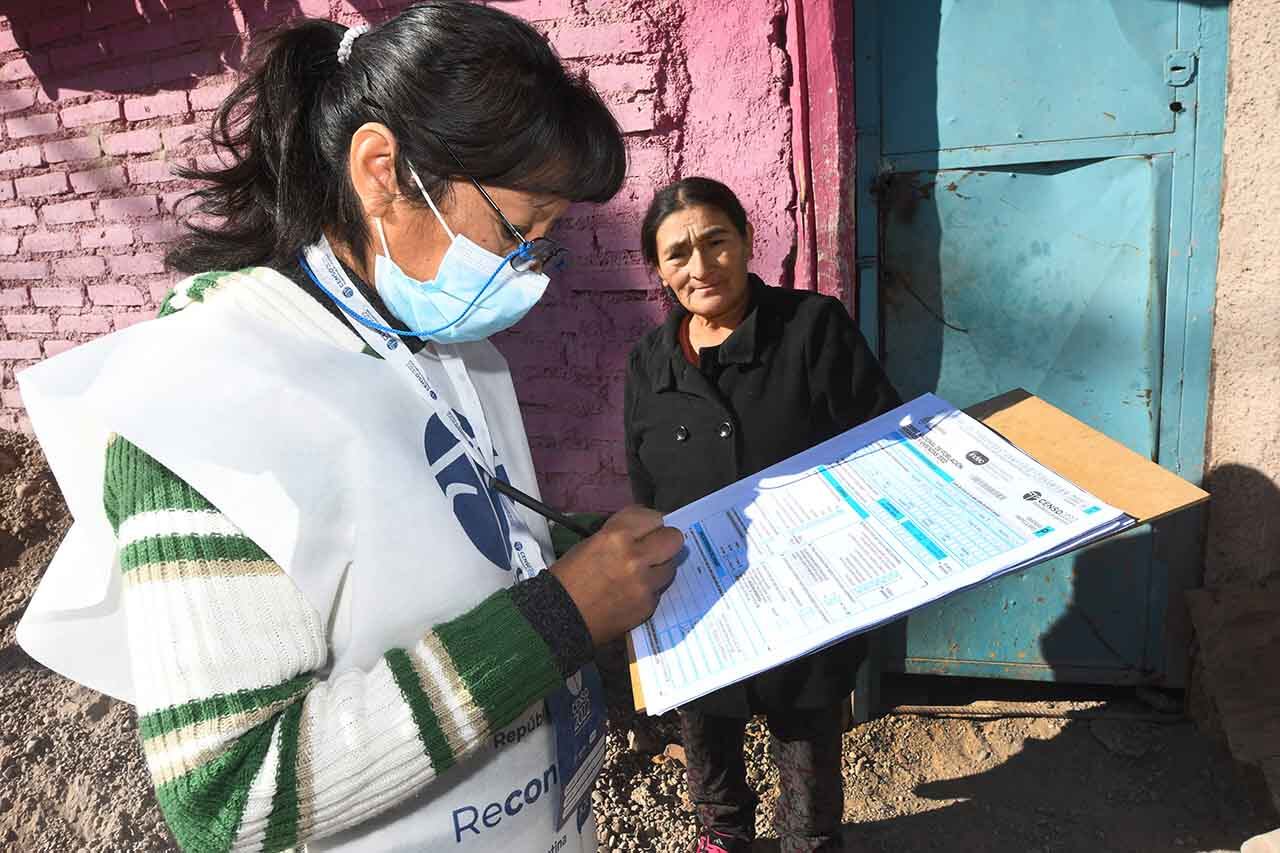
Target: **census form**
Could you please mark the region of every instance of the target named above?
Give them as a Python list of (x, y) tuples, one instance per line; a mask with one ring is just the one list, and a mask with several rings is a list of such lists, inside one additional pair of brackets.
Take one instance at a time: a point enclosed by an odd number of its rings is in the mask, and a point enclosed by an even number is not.
[[(886, 621), (975, 584), (1066, 552), (1205, 498), (1206, 494), (1025, 392), (1013, 392), (975, 408), (985, 427), (930, 395), (669, 515), (668, 523), (685, 530), (687, 547), (674, 583), (652, 619), (632, 633), (633, 679), (638, 708), (648, 695), (650, 711), (660, 713), (707, 692)], [(996, 429), (1032, 455), (1025, 454), (986, 427)]]

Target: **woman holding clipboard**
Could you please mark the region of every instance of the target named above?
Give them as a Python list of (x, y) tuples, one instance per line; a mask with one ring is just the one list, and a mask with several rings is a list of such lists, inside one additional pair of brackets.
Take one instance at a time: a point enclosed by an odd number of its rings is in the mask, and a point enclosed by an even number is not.
[[(635, 500), (665, 513), (676, 509), (896, 407), (901, 401), (842, 304), (829, 296), (770, 287), (748, 270), (754, 234), (741, 203), (727, 186), (706, 178), (687, 178), (658, 191), (642, 223), (641, 250), (676, 304), (666, 322), (646, 335), (630, 354), (625, 399), (625, 428), (628, 468)], [(865, 638), (857, 637), (699, 699), (680, 709), (690, 792), (700, 822), (699, 853), (736, 853), (748, 850), (755, 833), (756, 798), (746, 782), (742, 752), (745, 723), (754, 714), (765, 714), (771, 734), (771, 754), (779, 770), (781, 791), (776, 819), (783, 852), (843, 850), (839, 832), (842, 811), (841, 742), (844, 706), (865, 653)]]
[(435, 851), (594, 851), (597, 843), (587, 794), (597, 766), (568, 761), (604, 735), (590, 662), (596, 645), (617, 638), (652, 613), (682, 539), (651, 510), (628, 507), (557, 562), (538, 500), (532, 461), (507, 364), (486, 338), (518, 322), (541, 296), (564, 253), (545, 235), (571, 202), (603, 202), (618, 192), (625, 170), (625, 148), (616, 122), (589, 84), (568, 74), (539, 32), (495, 8), (455, 0), (418, 4), (372, 29), (304, 19), (257, 48), (249, 71), (217, 113), (213, 137), (221, 162), (186, 174), (200, 181), (201, 219), (168, 259), (184, 277), (164, 301), (159, 318), (51, 358), (20, 376), (28, 412), (76, 520), (18, 633), (25, 650), (61, 673), (136, 705), (141, 742), (165, 820), (183, 850)]

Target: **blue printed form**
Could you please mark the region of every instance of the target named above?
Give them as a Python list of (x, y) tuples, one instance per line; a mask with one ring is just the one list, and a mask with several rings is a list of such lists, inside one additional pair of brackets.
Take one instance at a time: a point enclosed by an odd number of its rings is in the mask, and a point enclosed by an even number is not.
[(979, 423), (933, 395), (925, 396), (668, 515), (667, 523), (684, 531), (686, 543), (675, 579), (650, 620), (631, 633), (647, 711), (656, 715), (710, 692), (896, 618), (919, 607), (999, 575), (1053, 557), (1132, 525), (1133, 520), (1048, 470)]

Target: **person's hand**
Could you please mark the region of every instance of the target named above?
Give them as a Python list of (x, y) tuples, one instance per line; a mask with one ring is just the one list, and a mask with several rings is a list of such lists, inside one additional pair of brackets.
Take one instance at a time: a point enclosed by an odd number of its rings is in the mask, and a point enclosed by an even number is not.
[(580, 542), (550, 568), (578, 607), (596, 646), (610, 642), (647, 619), (656, 608), (660, 595), (674, 578), (674, 559), (683, 546), (683, 537), (678, 529), (663, 526), (660, 512), (632, 505), (611, 516), (596, 534)]

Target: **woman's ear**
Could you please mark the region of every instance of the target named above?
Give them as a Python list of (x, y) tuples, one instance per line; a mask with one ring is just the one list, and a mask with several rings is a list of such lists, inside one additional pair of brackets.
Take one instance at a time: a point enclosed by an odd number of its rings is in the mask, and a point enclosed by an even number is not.
[(399, 194), (395, 168), (395, 159), (397, 147), (395, 136), (385, 125), (371, 122), (361, 126), (353, 135), (349, 150), (349, 171), (353, 185), (367, 217), (377, 217), (384, 216), (391, 203)]
[(661, 299), (666, 307), (670, 309), (680, 304), (671, 287), (663, 280), (659, 277), (660, 293)]

